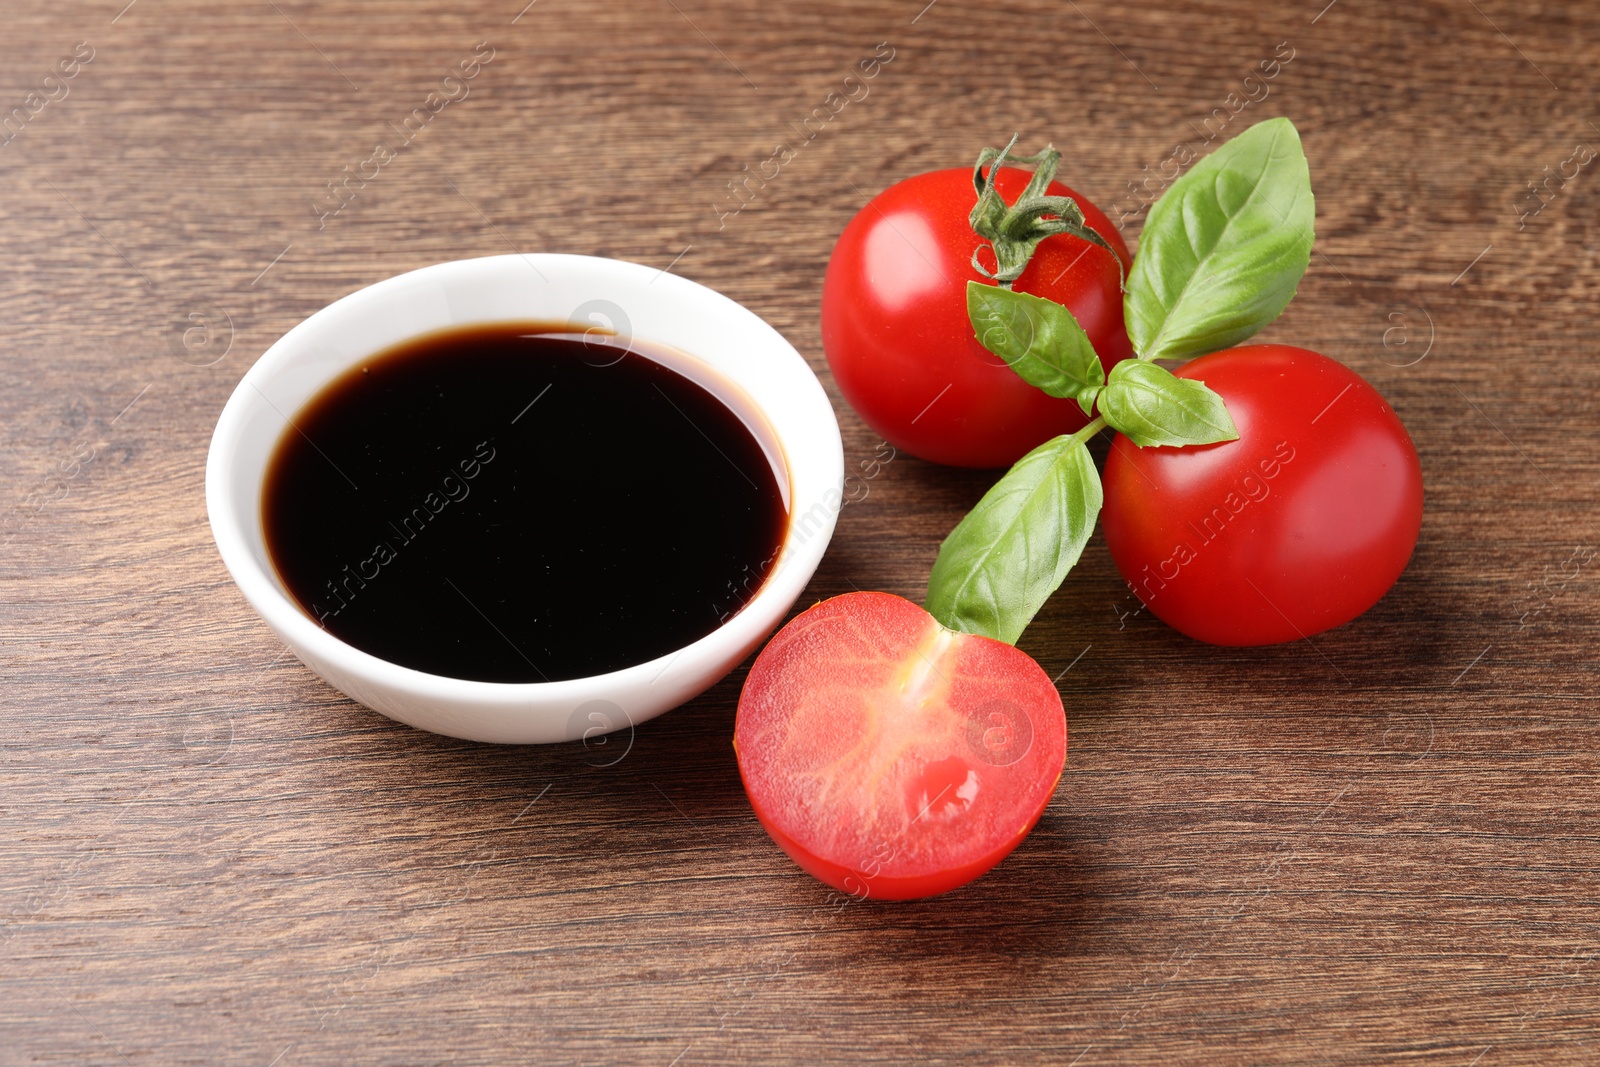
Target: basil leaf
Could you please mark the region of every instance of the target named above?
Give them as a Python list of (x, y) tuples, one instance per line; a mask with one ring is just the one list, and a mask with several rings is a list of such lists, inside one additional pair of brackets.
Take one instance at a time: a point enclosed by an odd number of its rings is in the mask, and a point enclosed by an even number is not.
[(966, 289), (969, 318), (980, 344), (1010, 365), (1024, 380), (1052, 396), (1076, 399), (1085, 413), (1092, 416), (1095, 397), (1105, 381), (1105, 373), (1093, 345), (1069, 309), (1053, 301), (970, 280)]
[(1307, 267), (1314, 237), (1314, 205), (1307, 164), (1296, 129), (1287, 118), (1262, 121), (1223, 145), (1176, 181), (1151, 209), (1125, 289), (1125, 317), (1130, 338), (1140, 359), (1186, 358), (1238, 344), (1272, 321), (1289, 303)]
[(1014, 644), (1039, 608), (1061, 584), (1091, 535), (1103, 500), (1099, 475), (1084, 443), (1066, 435), (1048, 441), (1019, 460), (944, 540), (930, 576), (926, 609), (947, 628), (991, 637)]
[(1237, 439), (1239, 434), (1221, 396), (1199, 381), (1178, 378), (1157, 364), (1126, 359), (1115, 366), (1100, 397), (1101, 414), (1109, 424), (1140, 446), (1177, 446), (1206, 444)]

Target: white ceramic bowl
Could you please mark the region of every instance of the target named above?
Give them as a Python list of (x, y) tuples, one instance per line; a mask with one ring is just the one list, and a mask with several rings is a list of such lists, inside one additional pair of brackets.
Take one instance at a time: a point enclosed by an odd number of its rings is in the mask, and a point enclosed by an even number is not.
[[(433, 732), (480, 741), (514, 743), (571, 741), (634, 724), (676, 707), (709, 687), (745, 658), (780, 622), (811, 577), (830, 538), (842, 497), (843, 459), (838, 424), (822, 387), (798, 352), (754, 313), (712, 290), (670, 273), (632, 263), (582, 256), (531, 253), (464, 260), (424, 268), (361, 289), (314, 314), (278, 340), (244, 376), (219, 417), (207, 461), (206, 494), (211, 526), (221, 557), (246, 598), (280, 639), (312, 670), (348, 696), (396, 720)], [(766, 423), (788, 474), (790, 519), (780, 555), (755, 596), (718, 629), (672, 654), (607, 674), (563, 681), (520, 684), (476, 682), (428, 674), (379, 659), (331, 635), (298, 606), (285, 589), (267, 555), (261, 515), (263, 473), (289, 417), (351, 365), (408, 338), (448, 327), (509, 320), (568, 321), (584, 328), (604, 327), (692, 355), (689, 365), (672, 364), (734, 406), (753, 405), (745, 421)]]

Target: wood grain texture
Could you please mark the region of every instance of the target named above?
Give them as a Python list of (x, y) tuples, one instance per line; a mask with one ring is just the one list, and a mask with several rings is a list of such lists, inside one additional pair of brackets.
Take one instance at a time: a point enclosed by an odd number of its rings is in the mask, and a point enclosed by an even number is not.
[[(208, 5), (185, 0), (65, 2), (2, 12), (0, 116), (22, 103), (81, 41), (94, 53), (0, 153), (0, 1061), (5, 1064), (1042, 1064), (1573, 1065), (1600, 1062), (1600, 596), (1592, 564), (1570, 573), (1573, 549), (1599, 547), (1595, 296), (1600, 293), (1600, 176), (1589, 166), (1530, 218), (1524, 193), (1581, 144), (1599, 145), (1600, 12), (1584, 3), (1323, 1), (737, 3), (729, 1)], [(965, 162), (1013, 130), (1064, 147), (1063, 175), (1138, 234), (1138, 183), (1286, 42), (1294, 57), (1236, 121), (1289, 114), (1302, 130), (1318, 200), (1318, 248), (1296, 303), (1264, 336), (1324, 350), (1369, 377), (1407, 421), (1423, 459), (1429, 508), (1416, 556), (1394, 592), (1358, 622), (1300, 645), (1241, 651), (1195, 645), (1134, 608), (1098, 537), (1022, 641), (1061, 686), (1072, 726), (1068, 770), (1037, 831), (991, 876), (932, 902), (838, 909), (767, 840), (745, 803), (728, 739), (743, 668), (701, 698), (638, 729), (620, 762), (573, 747), (498, 748), (421, 734), (344, 700), (286, 654), (233, 588), (210, 541), (201, 485), (214, 418), (247, 365), (293, 323), (354, 288), (433, 261), (519, 249), (613, 255), (673, 269), (748, 304), (796, 344), (831, 390), (852, 464), (878, 442), (838, 397), (821, 355), (816, 308), (831, 241), (868, 196), (904, 175)], [(802, 604), (859, 586), (920, 598), (939, 541), (992, 478), (897, 458), (850, 507)], [(312, 203), (484, 41), (494, 59), (343, 211), (320, 225)], [(727, 184), (767, 157), (879, 41), (895, 58), (749, 205), (730, 216)]]

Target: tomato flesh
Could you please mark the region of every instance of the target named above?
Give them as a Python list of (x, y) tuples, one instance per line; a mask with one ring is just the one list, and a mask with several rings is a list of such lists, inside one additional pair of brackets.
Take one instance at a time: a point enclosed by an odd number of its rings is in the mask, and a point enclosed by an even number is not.
[(741, 693), (734, 739), (741, 775), (756, 815), (772, 837), (801, 867), (831, 886), (860, 898), (903, 899), (933, 895), (962, 885), (993, 867), (1027, 835), (1044, 811), (1064, 766), (1067, 728), (1060, 694), (1032, 658), (1006, 643), (947, 630), (916, 604), (884, 593), (852, 593), (819, 603), (787, 624), (756, 658)]
[[(975, 250), (991, 269), (994, 252), (970, 227), (968, 216), (977, 199), (970, 170), (951, 168), (909, 178), (880, 193), (847, 225), (835, 246), (825, 278), (821, 311), (823, 344), (830, 368), (843, 396), (873, 430), (900, 449), (933, 462), (968, 467), (1004, 467), (1053, 436), (1079, 429), (1088, 421), (1074, 400), (1050, 397), (1029, 384), (977, 341), (965, 307), (968, 280), (990, 283), (971, 264)], [(1130, 259), (1119, 233), (1102, 212), (1070, 188), (1053, 181), (1048, 192), (1075, 200), (1088, 225), (1107, 240), (1116, 253), (1071, 235), (1055, 235), (1042, 241), (1013, 288), (1067, 305), (1086, 332), (1107, 369), (1132, 353), (1123, 321), (1121, 276)], [(1026, 171), (1003, 167), (995, 185), (1007, 202), (1014, 202), (1031, 177)]]
[(1239, 440), (1194, 448), (1138, 447), (1121, 434), (1114, 440), (1104, 472), (1103, 530), (1118, 570), (1147, 607), (1169, 625), (1198, 640), (1221, 645), (1245, 646), (1293, 641), (1347, 623), (1375, 604), (1399, 577), (1413, 552), (1421, 527), (1423, 489), (1420, 462), (1406, 429), (1381, 395), (1354, 371), (1316, 352), (1285, 345), (1249, 345), (1204, 356), (1177, 370), (1178, 376), (1203, 381), (1223, 398), (1240, 434)]

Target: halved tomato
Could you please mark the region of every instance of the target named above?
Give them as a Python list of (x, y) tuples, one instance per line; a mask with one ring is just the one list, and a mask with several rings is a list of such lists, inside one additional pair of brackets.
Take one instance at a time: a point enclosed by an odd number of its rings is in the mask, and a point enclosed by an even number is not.
[(751, 667), (739, 701), (734, 743), (743, 781), (757, 816), (774, 840), (803, 868), (824, 882), (858, 898), (909, 899), (948, 891), (988, 871), (1020, 843), (1041, 816), (1063, 771), (1067, 725), (1060, 695), (1045, 672), (1026, 654), (998, 640), (947, 630), (920, 607), (899, 597), (868, 591), (823, 601), (794, 619), (771, 640)]

